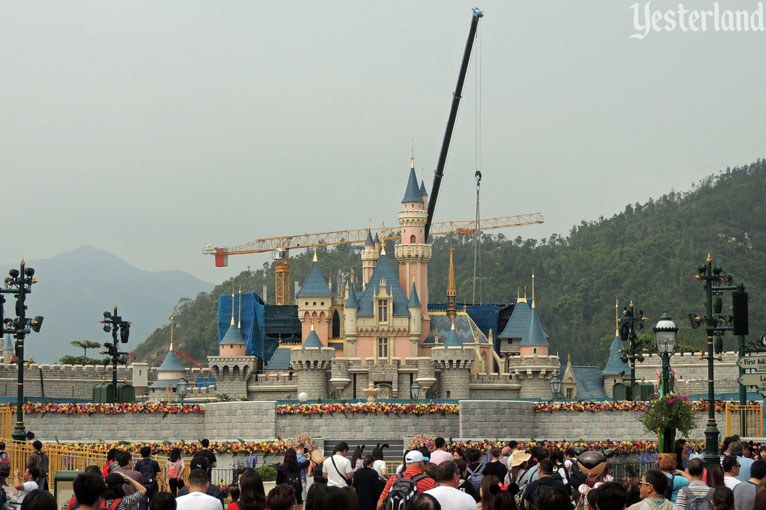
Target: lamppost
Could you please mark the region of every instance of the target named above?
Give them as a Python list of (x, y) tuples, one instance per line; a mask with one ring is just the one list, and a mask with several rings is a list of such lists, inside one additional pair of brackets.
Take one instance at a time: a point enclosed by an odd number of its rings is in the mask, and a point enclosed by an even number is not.
[(662, 360), (662, 375), (659, 392), (661, 397), (673, 391), (673, 383), (671, 382), (670, 367), (670, 359), (676, 347), (676, 337), (678, 328), (666, 311), (661, 317), (653, 329), (655, 337), (657, 351), (660, 355)]
[[(723, 349), (723, 334), (734, 327), (725, 325), (730, 322), (730, 318), (721, 315), (722, 309), (721, 295), (723, 291), (735, 291), (739, 287), (732, 285), (732, 276), (725, 274), (720, 266), (712, 267), (712, 256), (708, 253), (705, 265), (698, 265), (698, 273), (694, 279), (705, 281), (706, 307), (706, 314), (704, 318), (707, 340), (708, 382), (708, 419), (705, 431), (706, 445), (704, 460), (706, 466), (711, 466), (720, 462), (718, 447), (719, 431), (716, 424), (715, 415), (714, 368), (713, 360), (715, 354), (721, 354)], [(701, 325), (703, 318), (696, 314), (690, 312), (689, 317), (693, 329)], [(704, 355), (700, 355), (700, 359), (704, 359)], [(715, 304), (713, 298), (715, 294)]]
[(640, 352), (640, 342), (638, 338), (638, 331), (644, 328), (643, 322), (648, 319), (643, 315), (643, 310), (635, 310), (633, 302), (631, 299), (629, 306), (623, 309), (623, 316), (620, 320), (620, 326), (619, 331), (621, 340), (623, 343), (627, 342), (627, 353), (622, 355), (622, 362), (629, 363), (630, 371), (630, 381), (626, 393), (627, 401), (633, 401), (633, 387), (635, 383), (635, 365), (636, 361), (641, 362), (645, 359)]
[(185, 378), (181, 378), (177, 383), (177, 391), (179, 398), (181, 404), (184, 400), (188, 392), (188, 383)]
[(552, 400), (555, 400), (560, 394), (562, 384), (562, 380), (557, 376), (553, 376), (550, 381), (550, 385), (552, 394)]
[[(131, 322), (122, 320), (117, 314), (118, 307), (114, 304), (113, 313), (106, 311), (102, 314), (104, 318), (98, 322), (104, 324), (103, 328), (106, 333), (111, 331), (113, 342), (107, 342), (102, 345), (107, 349), (100, 354), (106, 354), (111, 357), (112, 369), (112, 382), (113, 392), (112, 397), (113, 403), (117, 403), (119, 399), (118, 397), (117, 376), (117, 364), (129, 353), (119, 351), (119, 340), (123, 343), (127, 343), (129, 338), (129, 330)], [(118, 332), (120, 338), (118, 339)]]
[(5, 281), (7, 289), (3, 289), (3, 293), (13, 293), (16, 299), (16, 319), (5, 319), (2, 315), (2, 303), (4, 299), (0, 302), (0, 321), (2, 321), (2, 333), (13, 333), (16, 339), (15, 350), (17, 369), (17, 417), (12, 436), (13, 440), (24, 441), (26, 436), (23, 420), (23, 406), (24, 392), (23, 388), (24, 352), (24, 338), (30, 331), (39, 332), (44, 318), (38, 315), (32, 319), (26, 318), (26, 295), (31, 293), (31, 286), (38, 281), (33, 278), (35, 272), (33, 268), (25, 266), (24, 259), (21, 259), (19, 270), (11, 269)]
[(420, 395), (421, 387), (417, 381), (413, 381), (410, 388), (410, 394), (411, 400), (416, 400), (418, 399)]

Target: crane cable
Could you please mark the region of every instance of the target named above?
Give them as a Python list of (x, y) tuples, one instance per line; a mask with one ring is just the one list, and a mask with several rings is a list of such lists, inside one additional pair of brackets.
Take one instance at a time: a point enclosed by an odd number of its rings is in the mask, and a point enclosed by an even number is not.
[(476, 78), (475, 111), (475, 158), (476, 200), (475, 212), (476, 216), (476, 229), (474, 233), (474, 259), (472, 305), (476, 305), (477, 268), (478, 270), (479, 304), (483, 301), (482, 293), (481, 272), (481, 262), (480, 245), (481, 241), (480, 218), (480, 186), (482, 175), (480, 170), (481, 164), (481, 70), (481, 42), (478, 32), (476, 36), (477, 41)]

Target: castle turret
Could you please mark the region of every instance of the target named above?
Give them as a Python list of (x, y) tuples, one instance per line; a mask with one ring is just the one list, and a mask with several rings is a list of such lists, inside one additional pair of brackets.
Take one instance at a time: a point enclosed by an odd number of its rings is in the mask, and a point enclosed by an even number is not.
[(475, 352), (473, 348), (464, 346), (462, 341), (458, 335), (453, 321), (451, 329), (444, 339), (444, 343), (433, 347), (431, 351), (436, 368), (440, 372), (440, 380), (437, 398), (462, 399), (470, 398), (470, 390), (471, 372), (475, 358)]
[(427, 207), (428, 204), (428, 194), (424, 181), (421, 179), (420, 193), (424, 203)]
[(235, 326), (234, 309), (235, 311), (234, 296), (232, 292), (232, 310), (230, 326), (223, 338), (219, 344), (219, 356), (224, 357), (238, 357), (246, 355), (246, 345), (241, 330), (241, 304), (242, 300), (240, 291), (239, 301), (240, 305), (239, 323)]
[(333, 348), (324, 347), (319, 337), (314, 330), (312, 323), (312, 328), (302, 346), (291, 349), (290, 357), (290, 365), (296, 374), (298, 394), (304, 392), (312, 399), (328, 399), (328, 372), (330, 371), (335, 352)]
[(15, 350), (10, 334), (5, 336), (2, 350), (2, 354), (4, 363), (9, 364), (13, 359), (14, 354)]
[(247, 354), (247, 346), (242, 333), (242, 294), (240, 288), (239, 297), (239, 311), (236, 325), (234, 317), (235, 303), (234, 294), (232, 294), (232, 306), (231, 321), (228, 329), (219, 343), (219, 356), (208, 356), (208, 364), (216, 380), (216, 389), (219, 394), (224, 394), (232, 398), (248, 398), (248, 384), (251, 378), (256, 372), (258, 368), (258, 357)]
[(421, 305), (418, 296), (415, 282), (413, 282), (408, 303), (408, 309), (410, 314), (409, 327), (409, 333), (411, 345), (411, 356), (415, 357), (418, 356), (418, 349), (420, 340), (422, 333), (422, 318)]
[(422, 331), (426, 332), (430, 331), (428, 315), (428, 282), (427, 267), (432, 255), (432, 248), (425, 238), (425, 227), (428, 215), (415, 174), (413, 160), (405, 193), (401, 203), (403, 207), (398, 216), (401, 233), (400, 243), (395, 247), (395, 256), (399, 264), (400, 275), (399, 279), (408, 291), (410, 282), (415, 283), (421, 305), (423, 324)]
[(362, 279), (363, 289), (366, 287), (372, 275), (378, 259), (379, 257), (379, 247), (377, 249), (370, 230), (368, 228), (367, 236), (364, 247), (364, 249), (361, 254), (362, 264)]
[(333, 295), (326, 281), (322, 275), (315, 251), (314, 259), (307, 276), (301, 287), (296, 294), (299, 320), (302, 324), (302, 338), (307, 339), (310, 327), (315, 330), (323, 345), (327, 347), (331, 334), (331, 311), (333, 304)]
[(604, 392), (608, 397), (612, 397), (614, 384), (622, 381), (624, 377), (629, 376), (630, 368), (627, 362), (622, 360), (624, 355), (622, 342), (619, 333), (619, 305), (616, 301), (615, 328), (615, 336), (609, 350), (609, 356), (605, 367), (602, 371), (604, 386)]

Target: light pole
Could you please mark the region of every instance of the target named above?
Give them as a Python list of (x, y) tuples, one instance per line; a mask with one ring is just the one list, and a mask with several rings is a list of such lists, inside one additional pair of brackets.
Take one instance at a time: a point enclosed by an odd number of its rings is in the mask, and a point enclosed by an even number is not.
[(636, 361), (642, 362), (644, 358), (640, 351), (640, 343), (638, 337), (638, 331), (644, 328), (643, 322), (648, 319), (643, 315), (643, 310), (635, 310), (633, 302), (631, 299), (629, 306), (624, 308), (620, 322), (619, 332), (622, 343), (627, 342), (627, 354), (622, 355), (622, 361), (628, 363), (630, 368), (630, 381), (626, 393), (627, 401), (633, 401), (633, 387), (635, 383), (635, 365)]
[[(655, 336), (656, 348), (662, 359), (662, 374), (659, 392), (660, 396), (664, 396), (672, 392), (673, 388), (673, 382), (671, 381), (670, 364), (670, 359), (676, 347), (676, 336), (678, 328), (666, 311), (657, 323), (653, 329)], [(660, 452), (665, 454), (674, 452), (675, 429), (663, 428), (660, 431), (659, 440)]]
[(19, 270), (13, 269), (9, 271), (9, 276), (5, 280), (5, 284), (8, 289), (3, 289), (3, 293), (13, 293), (16, 299), (16, 319), (5, 319), (0, 311), (0, 319), (2, 319), (2, 333), (13, 333), (16, 339), (15, 349), (17, 368), (17, 417), (12, 436), (13, 440), (24, 441), (26, 436), (23, 420), (23, 407), (24, 391), (23, 387), (24, 367), (24, 338), (30, 331), (39, 332), (44, 318), (38, 315), (33, 319), (27, 319), (26, 314), (26, 295), (31, 293), (31, 286), (38, 281), (33, 278), (35, 272), (33, 268), (25, 266), (24, 259), (21, 259)]
[(112, 400), (115, 404), (120, 400), (118, 396), (117, 375), (117, 364), (129, 353), (119, 351), (119, 342), (127, 343), (129, 338), (129, 330), (131, 322), (123, 320), (117, 313), (118, 307), (114, 304), (113, 313), (106, 311), (102, 314), (104, 318), (98, 322), (104, 324), (103, 328), (105, 332), (111, 332), (112, 336), (113, 342), (107, 342), (103, 344), (106, 350), (100, 353), (110, 355), (112, 366), (112, 384), (113, 390)]
[(179, 398), (181, 404), (182, 404), (188, 392), (188, 383), (185, 378), (181, 378), (177, 383), (177, 391)]
[(562, 384), (562, 380), (557, 376), (553, 376), (550, 381), (550, 385), (552, 394), (552, 400), (555, 400), (560, 394)]

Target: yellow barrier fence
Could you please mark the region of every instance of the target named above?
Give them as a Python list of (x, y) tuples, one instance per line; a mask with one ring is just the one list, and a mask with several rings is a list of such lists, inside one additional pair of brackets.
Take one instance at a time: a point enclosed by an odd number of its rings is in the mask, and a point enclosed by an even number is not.
[(759, 403), (751, 403), (743, 406), (737, 403), (728, 403), (726, 406), (726, 436), (730, 436), (736, 434), (745, 437), (763, 437), (764, 430), (763, 423), (763, 406)]

